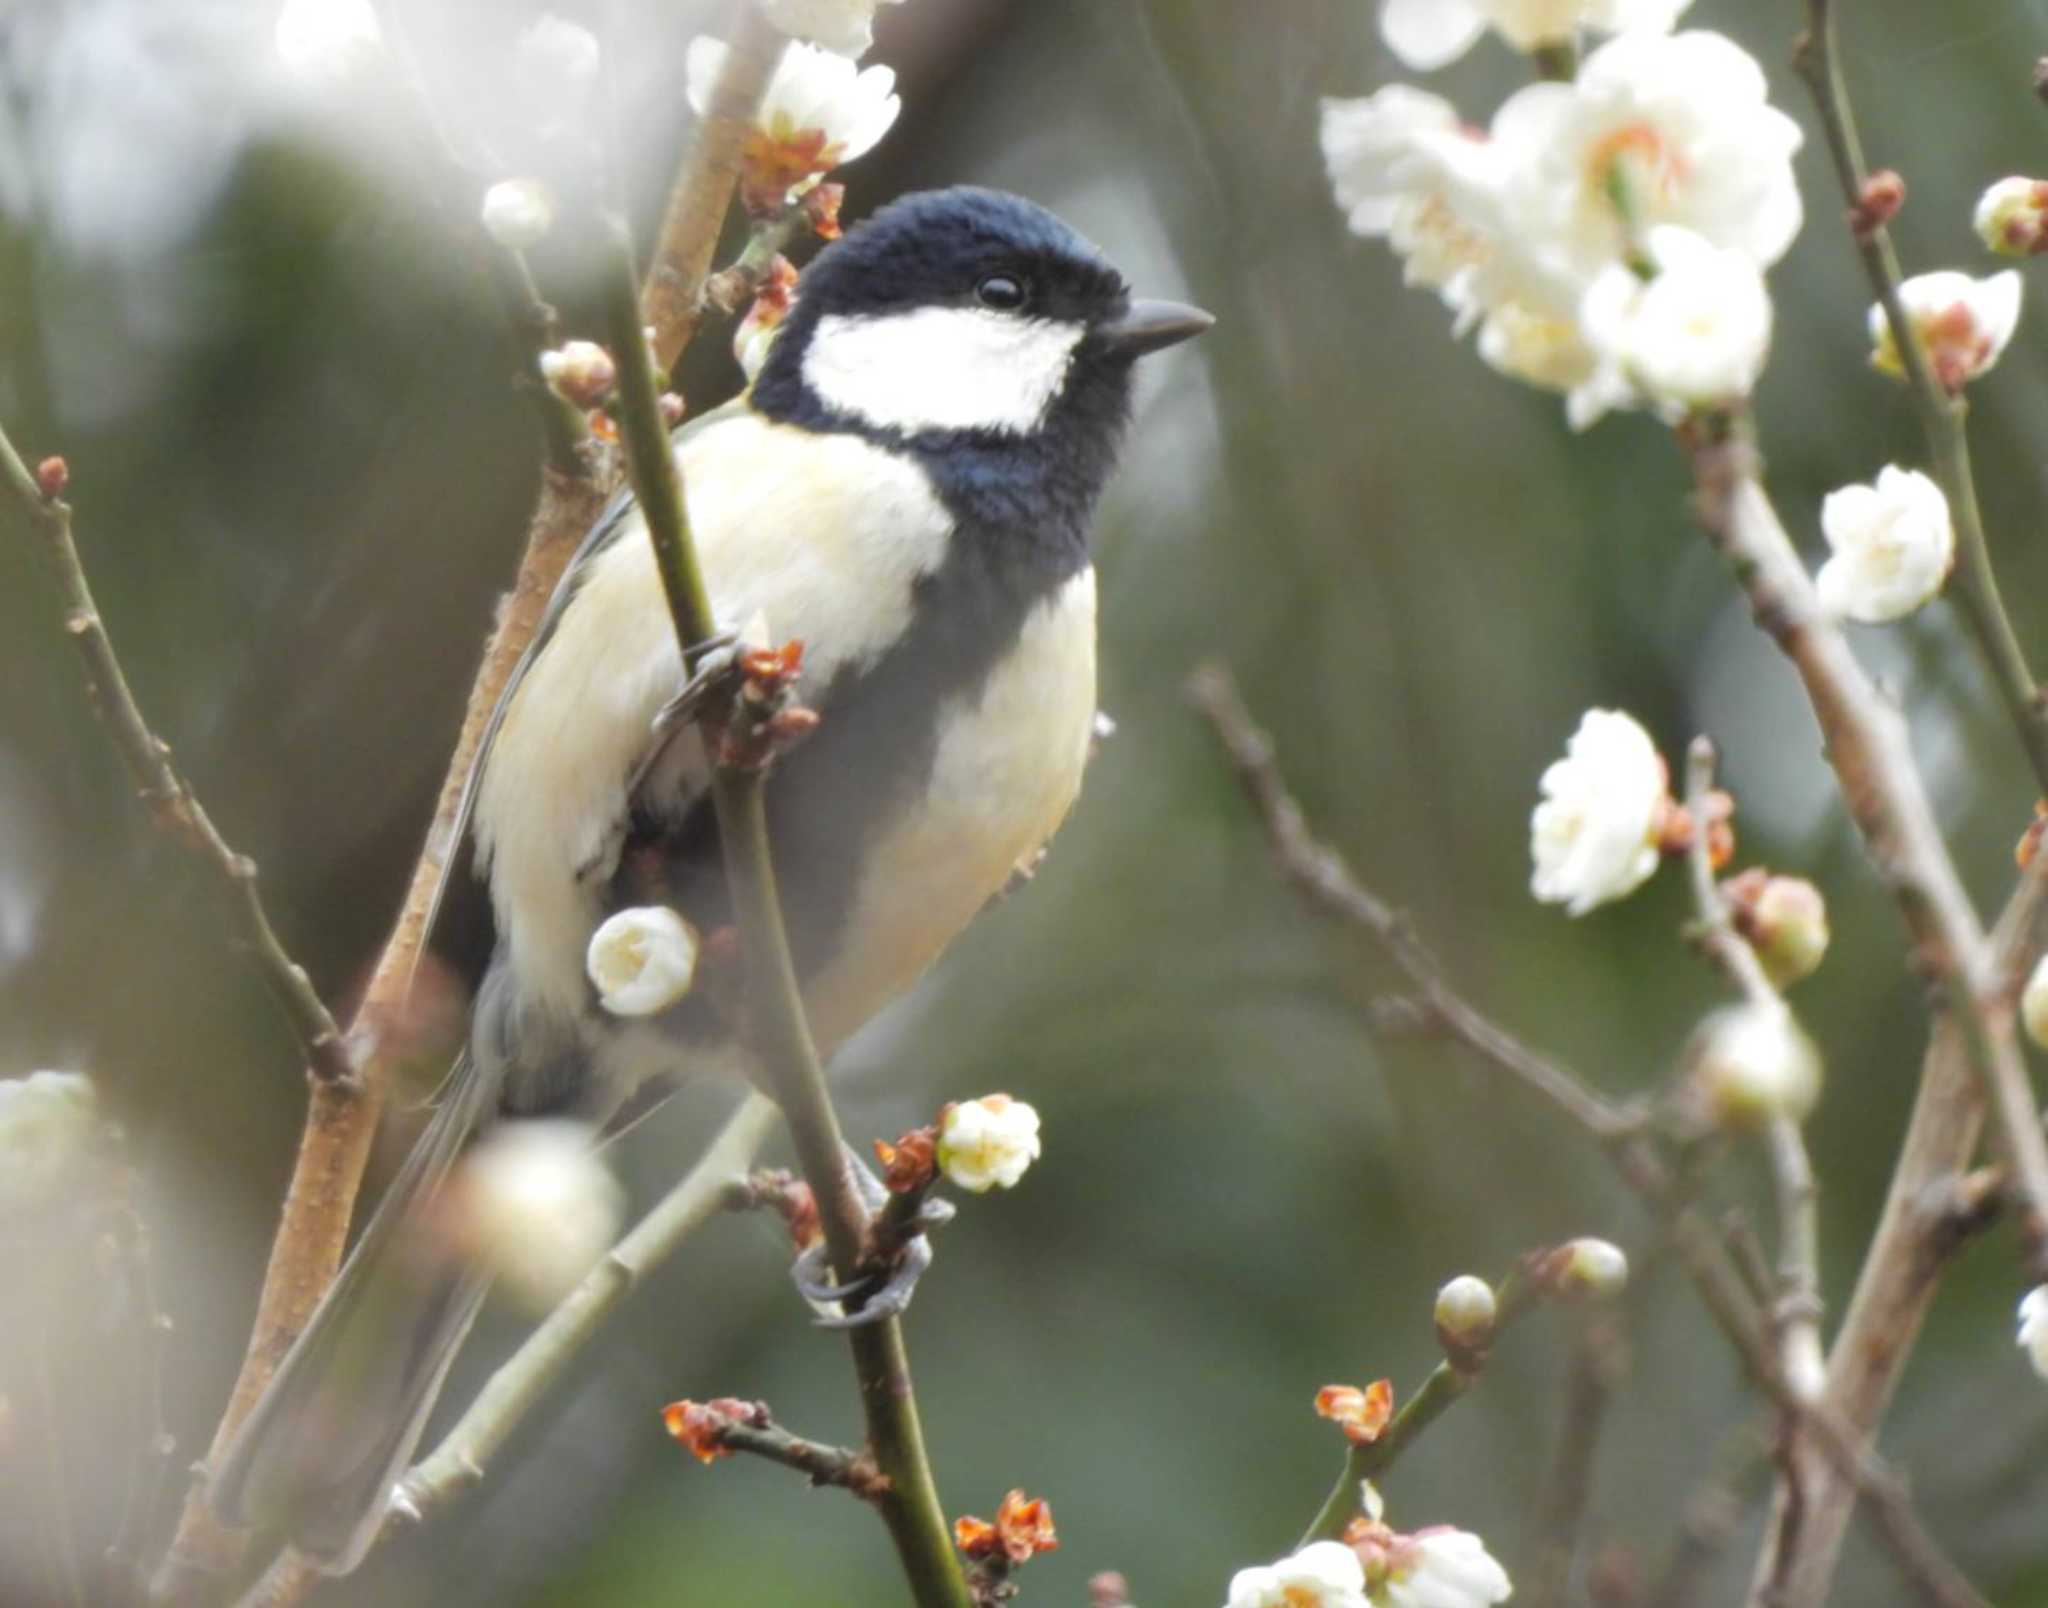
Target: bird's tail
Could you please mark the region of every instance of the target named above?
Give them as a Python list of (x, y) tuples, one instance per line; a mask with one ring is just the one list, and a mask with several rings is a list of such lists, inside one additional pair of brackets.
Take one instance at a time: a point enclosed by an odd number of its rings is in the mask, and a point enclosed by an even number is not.
[(280, 1532), (303, 1558), (332, 1574), (348, 1573), (362, 1560), (382, 1525), (394, 1484), (411, 1459), (455, 1352), (474, 1320), (489, 1281), (473, 1265), (450, 1253), (432, 1221), (437, 1191), (477, 1125), (495, 1103), (495, 1080), (480, 1075), (464, 1058), (451, 1075), (444, 1098), (334, 1282), (210, 1476), (209, 1502), (227, 1525)]

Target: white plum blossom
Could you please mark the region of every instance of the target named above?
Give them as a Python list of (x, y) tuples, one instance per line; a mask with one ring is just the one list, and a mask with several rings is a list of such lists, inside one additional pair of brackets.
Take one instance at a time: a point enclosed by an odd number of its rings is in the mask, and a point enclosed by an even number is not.
[(553, 1119), (510, 1121), (497, 1126), (465, 1156), (449, 1186), (448, 1206), (457, 1243), (492, 1272), (521, 1305), (531, 1311), (546, 1311), (559, 1302), (606, 1252), (616, 1236), (624, 1208), (623, 1191), (596, 1152), (594, 1132), (580, 1123)]
[(1868, 623), (1891, 622), (1917, 609), (1941, 590), (1954, 559), (1955, 540), (1949, 507), (1941, 488), (1924, 473), (1887, 465), (1872, 485), (1850, 485), (1830, 493), (1823, 501), (1820, 525), (1832, 552), (1815, 579), (1822, 606), (1834, 615)]
[(1574, 82), (1529, 84), (1505, 101), (1490, 126), (1493, 143), (1519, 157), (1514, 195), (1521, 211), (1512, 232), (1542, 278), (1562, 287), (1584, 287), (1604, 266), (1633, 257), (1657, 224), (1677, 224), (1765, 269), (1785, 255), (1803, 219), (1791, 162), (1803, 136), (1794, 120), (1767, 103), (1767, 82), (1757, 61), (1727, 37), (1702, 30), (1678, 34), (1630, 33), (1592, 52)]
[[(894, 123), (901, 109), (893, 69), (880, 65), (861, 69), (845, 55), (797, 42), (786, 48), (756, 116), (761, 139), (749, 146), (742, 181), (750, 206), (772, 205), (803, 190), (826, 173), (871, 151)], [(708, 116), (713, 91), (729, 51), (723, 41), (702, 36), (691, 41), (685, 60), (686, 94), (698, 117)]]
[(972, 1193), (983, 1193), (993, 1187), (1013, 1188), (1041, 1152), (1040, 1119), (1034, 1108), (1005, 1094), (996, 1094), (948, 1106), (941, 1121), (936, 1154), (939, 1167), (953, 1184)]
[(493, 184), (486, 190), (480, 208), (481, 221), (487, 233), (500, 245), (511, 251), (527, 251), (547, 235), (554, 221), (553, 200), (546, 186), (534, 179), (511, 179)]
[(1476, 1534), (1448, 1527), (1431, 1527), (1406, 1537), (1407, 1545), (1398, 1549), (1384, 1586), (1373, 1591), (1370, 1601), (1391, 1608), (1488, 1608), (1511, 1598), (1512, 1586), (1507, 1573)]
[(759, 0), (768, 22), (782, 33), (856, 60), (871, 47), (873, 18), (880, 4), (901, 4), (904, 0)]
[(1274, 1564), (1240, 1570), (1231, 1580), (1225, 1608), (1368, 1608), (1364, 1569), (1355, 1550), (1337, 1541), (1316, 1541)]
[(1822, 1089), (1822, 1064), (1818, 1050), (1785, 1006), (1773, 1000), (1732, 1006), (1714, 1014), (1701, 1027), (1693, 1045), (1692, 1078), (1707, 1115), (1720, 1126), (1740, 1132), (1756, 1131), (1779, 1117), (1802, 1123), (1816, 1104)]
[(2029, 256), (2048, 249), (2048, 182), (2022, 176), (2012, 176), (1995, 182), (1984, 191), (1973, 213), (1973, 227), (1989, 250), (2003, 256)]
[(9, 1215), (56, 1204), (66, 1195), (66, 1180), (94, 1145), (101, 1123), (97, 1092), (89, 1077), (79, 1073), (41, 1070), (22, 1078), (0, 1080), (0, 1207)]
[(2044, 955), (2031, 972), (2021, 996), (2020, 1013), (2025, 1030), (2036, 1046), (2048, 1050), (2048, 955)]
[(1718, 247), (1688, 229), (1665, 224), (1649, 232), (1644, 259), (1655, 271), (1647, 280), (1632, 266), (1614, 262), (1596, 276), (1581, 305), (1580, 322), (1585, 339), (1600, 359), (1599, 376), (1575, 389), (1569, 401), (1572, 424), (1582, 427), (1607, 408), (1643, 400), (1674, 414), (1735, 402), (1749, 395), (1765, 367), (1772, 332), (1773, 310), (1760, 267), (1742, 251)]
[(282, 65), (295, 76), (312, 83), (337, 84), (346, 81), (383, 55), (383, 33), (370, 0), (287, 0), (278, 15), (273, 34), (275, 52)]
[(2048, 1379), (2048, 1286), (2040, 1286), (2029, 1291), (2019, 1304), (2018, 1315), (2019, 1322), (2017, 1342), (2026, 1351), (2036, 1373)]
[(1540, 780), (1541, 798), (1531, 819), (1532, 891), (1539, 901), (1565, 904), (1568, 914), (1577, 916), (1631, 893), (1655, 871), (1660, 859), (1659, 840), (1669, 798), (1668, 770), (1648, 735), (1633, 718), (1620, 711), (1588, 710), (1567, 745), (1566, 757), (1548, 767)]
[(1691, 0), (1382, 0), (1380, 27), (1390, 49), (1410, 68), (1428, 72), (1462, 56), (1490, 25), (1511, 47), (1527, 53), (1544, 46), (1571, 43), (1582, 27), (1613, 33), (1631, 29), (1668, 31)]
[[(1618, 274), (1654, 269), (1660, 227), (1689, 230), (1699, 248), (1669, 247), (1677, 280), (1642, 306), (1644, 371), (1675, 392), (1721, 392), (1759, 367), (1770, 320), (1759, 274), (1783, 255), (1802, 220), (1790, 159), (1802, 140), (1797, 124), (1767, 103), (1764, 74), (1753, 58), (1721, 34), (1636, 31), (1614, 38), (1591, 55), (1574, 82), (1530, 84), (1508, 98), (1484, 132), (1466, 125), (1446, 100), (1403, 86), (1322, 106), (1321, 145), (1335, 194), (1354, 233), (1383, 238), (1403, 258), (1408, 282), (1433, 287), (1452, 310), (1459, 334), (1476, 325), (1480, 357), (1503, 373), (1568, 395), (1577, 426), (1638, 395), (1610, 350), (1596, 351), (1583, 322), (1588, 292), (1608, 275), (1595, 311), (1637, 310)], [(1750, 269), (1708, 301), (1706, 275), (1733, 258), (1706, 259), (1708, 248), (1743, 258)]]
[(520, 33), (513, 52), (514, 79), (526, 99), (537, 107), (566, 111), (582, 104), (596, 84), (602, 60), (601, 48), (595, 35), (585, 27), (551, 13), (545, 13)]
[[(1900, 298), (1908, 321), (1925, 350), (1937, 381), (1952, 394), (1993, 367), (2017, 328), (2023, 285), (2017, 270), (2007, 270), (1982, 280), (1951, 269), (1911, 277), (1900, 285)], [(1882, 304), (1872, 304), (1868, 314), (1873, 366), (1897, 379), (1905, 377), (1905, 366)]]
[(664, 906), (629, 907), (611, 916), (597, 928), (588, 945), (585, 968), (605, 1010), (616, 1016), (646, 1017), (667, 1009), (690, 993), (698, 954), (697, 935), (677, 912)]

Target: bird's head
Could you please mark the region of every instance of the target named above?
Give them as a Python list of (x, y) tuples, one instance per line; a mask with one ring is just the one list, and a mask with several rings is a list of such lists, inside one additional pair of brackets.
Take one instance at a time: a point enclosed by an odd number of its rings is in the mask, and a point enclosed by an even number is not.
[(820, 428), (854, 430), (912, 446), (969, 440), (992, 444), (1069, 432), (1115, 432), (1126, 413), (1134, 359), (1202, 332), (1213, 320), (1193, 306), (1133, 299), (1123, 279), (1094, 246), (1043, 207), (1001, 191), (960, 187), (910, 195), (882, 209), (819, 256), (802, 278), (797, 305), (777, 337), (753, 389), (754, 407), (771, 417)]

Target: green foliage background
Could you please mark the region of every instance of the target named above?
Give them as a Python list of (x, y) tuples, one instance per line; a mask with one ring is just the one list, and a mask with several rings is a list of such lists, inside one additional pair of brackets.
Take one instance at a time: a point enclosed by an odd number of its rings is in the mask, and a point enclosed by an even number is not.
[[(1285, 891), (1179, 688), (1198, 660), (1232, 662), (1320, 829), (1439, 946), (1474, 999), (1612, 1092), (1654, 1089), (1719, 985), (1681, 946), (1679, 878), (1576, 924), (1527, 897), (1526, 820), (1538, 775), (1588, 705), (1627, 707), (1674, 753), (1707, 730), (1744, 805), (1742, 856), (1812, 875), (1831, 900), (1836, 948), (1798, 1001), (1828, 1052), (1830, 1087), (1814, 1123), (1830, 1301), (1844, 1301), (1911, 1094), (1925, 1020), (1895, 917), (1834, 804), (1811, 716), (1687, 519), (1684, 466), (1654, 420), (1631, 415), (1574, 438), (1557, 403), (1489, 373), (1382, 249), (1344, 234), (1315, 151), (1316, 101), (1394, 78), (1367, 0), (916, 0), (883, 16), (878, 56), (902, 69), (905, 115), (881, 151), (848, 172), (850, 217), (905, 189), (970, 179), (1018, 189), (1062, 210), (1148, 289), (1192, 297), (1220, 316), (1202, 345), (1161, 362), (1101, 528), (1105, 705), (1121, 724), (1045, 869), (842, 1059), (843, 1110), (854, 1134), (895, 1134), (949, 1096), (1006, 1087), (1044, 1113), (1047, 1156), (1016, 1195), (967, 1203), (910, 1324), (930, 1440), (950, 1508), (986, 1512), (1011, 1484), (1053, 1499), (1064, 1546), (1029, 1570), (1027, 1601), (1076, 1603), (1095, 1570), (1120, 1567), (1147, 1608), (1216, 1602), (1232, 1569), (1285, 1550), (1325, 1492), (1339, 1446), (1307, 1409), (1318, 1384), (1390, 1374), (1407, 1391), (1433, 1361), (1428, 1305), (1440, 1281), (1576, 1232), (1606, 1233), (1636, 1256), (1629, 1373), (1600, 1453), (1589, 1536), (1655, 1569), (1718, 1446), (1753, 1413), (1729, 1358), (1582, 1136), (1447, 1047), (1371, 1044), (1364, 1008), (1392, 982), (1377, 958), (1308, 918)], [(145, 704), (232, 839), (262, 862), (275, 915), (330, 997), (346, 999), (391, 915), (533, 487), (535, 450), (487, 293), (417, 193), (322, 146), (220, 126), (231, 176), (184, 229), (110, 250), (66, 227), (50, 175), (126, 158), (101, 132), (178, 87), (187, 7), (21, 0), (0, 10), (11, 197), (0, 221), (0, 417), (27, 452), (69, 455), (85, 559)], [(91, 719), (32, 552), (0, 542), (0, 1072), (78, 1065), (98, 1075), (144, 1168), (170, 1312), (169, 1428), (197, 1455), (238, 1359), (302, 1100), (288, 1037), (223, 932), (211, 891), (144, 825)], [(725, 1221), (639, 1296), (482, 1492), (330, 1595), (359, 1604), (895, 1603), (881, 1529), (850, 1503), (745, 1462), (702, 1470), (662, 1437), (655, 1410), (675, 1395), (763, 1397), (804, 1433), (857, 1434), (844, 1346), (804, 1327), (767, 1226)], [(1991, 178), (2048, 167), (2048, 115), (2028, 90), (2048, 29), (2040, 0), (1876, 1), (1843, 9), (1844, 52), (1873, 153), (1912, 187), (1897, 233), (1909, 266), (1988, 269), (1967, 212)], [(2016, 1262), (1999, 1232), (1953, 1269), (1885, 1437), (1935, 1528), (1998, 1603), (2048, 1603), (2048, 1393), (2009, 1342)], [(1823, 492), (1920, 453), (1904, 397), (1865, 368), (1864, 290), (1814, 138), (1800, 160), (1809, 223), (1774, 279), (1779, 333), (1760, 404), (1773, 488), (1809, 550)], [(2001, 899), (2033, 790), (1946, 605), (1857, 642), (1905, 705), (1964, 874), (1987, 909)], [(1560, 1413), (1563, 1327), (1534, 1321), (1387, 1485), (1394, 1520), (1474, 1527), (1515, 1567)], [(2035, 662), (2048, 661), (2043, 485), (2048, 343), (2032, 310), (1972, 421), (1994, 551)], [(688, 8), (638, 7), (622, 126), (653, 153), (675, 148)], [(1696, 0), (1688, 21), (1730, 32), (1770, 67), (1777, 102), (1815, 130), (1786, 62), (1799, 8), (1788, 0)], [(26, 1497), (53, 1478), (15, 1439), (0, 1448), (0, 1600), (35, 1603)], [(644, 1201), (676, 1172), (725, 1095), (701, 1091), (634, 1135), (621, 1162)], [(81, 94), (66, 39), (125, 27), (139, 63), (112, 99)], [(1526, 74), (1491, 44), (1440, 78), (1477, 122)], [(132, 1448), (106, 1425), (73, 1451), (82, 1534)], [(1906, 1601), (1886, 1559), (1856, 1534), (1837, 1601)], [(439, 44), (503, 31), (506, 16), (478, 0), (426, 19)], [(518, 1335), (509, 1318), (480, 1331), (450, 1391), (460, 1397)], [(738, 381), (715, 338), (692, 359), (694, 403)], [(1736, 1601), (1758, 1512), (1753, 1507), (1712, 1600)], [(1755, 1200), (1752, 1157), (1724, 1171), (1729, 1204)], [(86, 1391), (104, 1330), (86, 1324), (77, 1354)]]

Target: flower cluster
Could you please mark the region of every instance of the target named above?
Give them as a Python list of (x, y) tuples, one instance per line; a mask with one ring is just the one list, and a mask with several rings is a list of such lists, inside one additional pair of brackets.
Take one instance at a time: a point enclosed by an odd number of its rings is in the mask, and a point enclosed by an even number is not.
[[(879, 65), (860, 70), (848, 56), (798, 42), (788, 47), (770, 82), (741, 156), (740, 195), (750, 214), (764, 217), (799, 199), (832, 170), (870, 151), (893, 125), (901, 109), (893, 69)], [(709, 115), (713, 91), (725, 64), (729, 47), (719, 40), (703, 36), (691, 41), (685, 64), (687, 98), (699, 118)]]
[[(1506, 100), (1484, 132), (1468, 126), (1449, 102), (1403, 84), (1363, 99), (1325, 101), (1320, 142), (1333, 187), (1353, 233), (1386, 239), (1404, 261), (1408, 282), (1434, 289), (1451, 310), (1459, 333), (1476, 328), (1479, 355), (1500, 372), (1566, 395), (1569, 420), (1581, 429), (1614, 407), (1651, 406), (1673, 415), (1739, 401), (1754, 385), (1768, 353), (1772, 313), (1761, 275), (1787, 251), (1803, 216), (1790, 162), (1802, 139), (1796, 123), (1768, 104), (1762, 68), (1735, 43), (1713, 32), (1666, 33), (1680, 7), (1669, 3), (1541, 4), (1415, 2), (1382, 13), (1390, 39), (1410, 61), (1433, 61), (1457, 52), (1487, 23), (1524, 46), (1570, 37), (1581, 24), (1629, 26), (1589, 56), (1573, 81), (1530, 84)], [(1430, 32), (1436, 48), (1408, 49)]]

